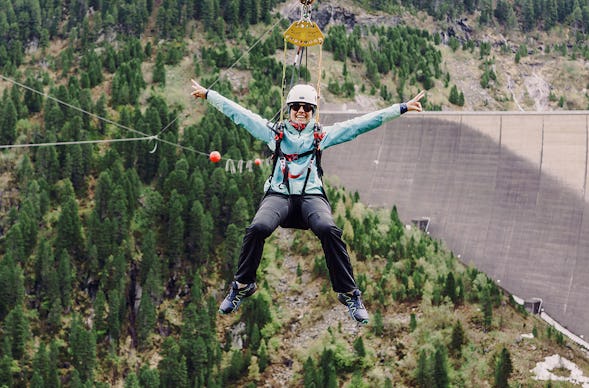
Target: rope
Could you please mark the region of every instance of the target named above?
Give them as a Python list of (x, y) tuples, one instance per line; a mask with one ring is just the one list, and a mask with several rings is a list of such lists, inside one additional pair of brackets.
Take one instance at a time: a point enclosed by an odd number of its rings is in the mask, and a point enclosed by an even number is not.
[(322, 45), (323, 47), (322, 43), (319, 47), (319, 63), (317, 87), (317, 105), (316, 122), (319, 123), (320, 121), (320, 111), (319, 106), (321, 98), (321, 90), (322, 68)]
[[(284, 119), (284, 115), (285, 97), (284, 98), (285, 92), (286, 68), (287, 52), (287, 41), (285, 37), (284, 42), (284, 58), (283, 62), (282, 79), (282, 91), (281, 95), (280, 116), (280, 120), (281, 124)], [(291, 82), (292, 84), (292, 79)]]

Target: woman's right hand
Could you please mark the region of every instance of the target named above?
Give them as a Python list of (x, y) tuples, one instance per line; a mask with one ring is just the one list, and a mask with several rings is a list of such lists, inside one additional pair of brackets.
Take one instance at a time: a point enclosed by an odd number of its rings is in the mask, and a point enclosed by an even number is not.
[(192, 88), (194, 89), (191, 95), (195, 97), (195, 99), (201, 98), (204, 99), (206, 98), (208, 90), (202, 86), (196, 81), (193, 79), (191, 79), (192, 83)]

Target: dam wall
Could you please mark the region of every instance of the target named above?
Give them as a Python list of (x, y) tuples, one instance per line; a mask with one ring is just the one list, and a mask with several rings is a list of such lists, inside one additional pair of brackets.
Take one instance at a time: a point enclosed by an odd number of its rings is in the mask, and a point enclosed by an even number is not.
[[(391, 208), (395, 204), (404, 223), (424, 217), (430, 218), (429, 232), (434, 238), (442, 240), (465, 264), (475, 266), (512, 294), (524, 299), (540, 298), (545, 311), (564, 327), (582, 338), (589, 338), (589, 197), (587, 192), (589, 144), (589, 111), (550, 113), (492, 112), (437, 112), (409, 113), (353, 140), (324, 151), (323, 165), (328, 179), (360, 194), (362, 202), (375, 207)], [(355, 117), (361, 113), (321, 112), (321, 118), (324, 125)]]

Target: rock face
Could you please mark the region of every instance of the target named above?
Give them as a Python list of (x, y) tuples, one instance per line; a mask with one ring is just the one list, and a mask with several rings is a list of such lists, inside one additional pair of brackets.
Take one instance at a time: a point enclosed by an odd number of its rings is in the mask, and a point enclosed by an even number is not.
[[(348, 8), (337, 5), (321, 4), (316, 8), (312, 8), (311, 18), (324, 32), (329, 25), (344, 25), (346, 29), (351, 30), (357, 25), (361, 26), (376, 25), (394, 26), (402, 22), (399, 17), (388, 15), (372, 15), (364, 13), (358, 14)], [(300, 6), (292, 6), (292, 5), (282, 9), (281, 13), (292, 22), (300, 19), (301, 15), (301, 10)]]

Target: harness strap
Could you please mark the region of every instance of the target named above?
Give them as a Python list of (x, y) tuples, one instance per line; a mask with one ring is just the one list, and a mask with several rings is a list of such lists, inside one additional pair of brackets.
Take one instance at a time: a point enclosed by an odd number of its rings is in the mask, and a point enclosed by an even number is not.
[(269, 180), (271, 183), (278, 162), (280, 159), (280, 166), (283, 176), (282, 184), (286, 187), (288, 192), (290, 193), (289, 179), (298, 179), (303, 174), (290, 174), (288, 163), (311, 154), (312, 156), (308, 166), (307, 172), (301, 194), (305, 194), (306, 188), (313, 164), (316, 163), (318, 175), (321, 179), (323, 175), (323, 170), (321, 167), (321, 152), (319, 145), (324, 136), (321, 125), (316, 122), (314, 129), (314, 136), (313, 149), (304, 152), (300, 154), (284, 154), (280, 148), (281, 142), (284, 136), (284, 128), (285, 124), (283, 122), (278, 125), (278, 129), (272, 128), (275, 133), (275, 149), (273, 155), (274, 162)]
[(313, 154), (308, 167), (307, 173), (304, 184), (302, 190), (302, 194), (305, 194), (306, 186), (311, 172), (312, 166), (315, 160), (317, 163), (317, 171), (320, 179), (323, 175), (323, 171), (320, 164), (322, 151), (320, 149), (319, 145), (324, 136), (321, 125), (318, 123), (316, 123), (314, 129), (314, 145), (313, 150), (309, 151)]

